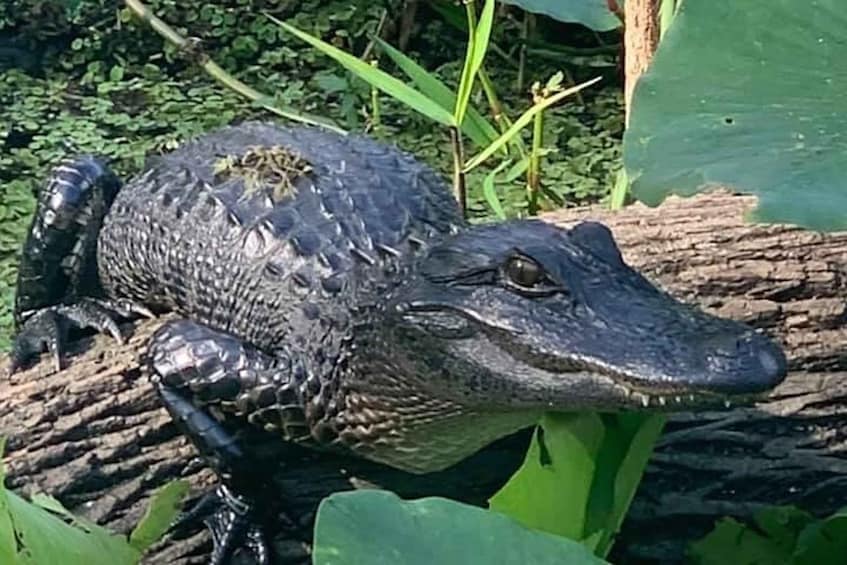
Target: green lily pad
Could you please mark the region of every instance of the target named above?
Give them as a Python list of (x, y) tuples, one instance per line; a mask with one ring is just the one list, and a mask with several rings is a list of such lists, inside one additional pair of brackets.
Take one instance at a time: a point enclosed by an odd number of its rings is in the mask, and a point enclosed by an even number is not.
[(405, 502), (391, 492), (376, 490), (335, 493), (322, 501), (316, 518), (313, 557), (314, 565), (468, 565), (497, 563), (503, 565), (600, 565), (606, 562), (594, 556), (581, 544), (568, 539), (528, 529), (504, 515), (440, 498), (427, 498)]
[(757, 221), (790, 223), (817, 230), (847, 229), (847, 185), (843, 179), (847, 164), (847, 30), (843, 0), (749, 0), (745, 2), (716, 2), (712, 0), (685, 0), (660, 45), (652, 64), (635, 88), (630, 125), (624, 139), (624, 161), (636, 198), (654, 206), (670, 194), (691, 195), (717, 185), (726, 185), (740, 192), (757, 194), (760, 204), (753, 216)]
[[(621, 23), (615, 15), (609, 10), (607, 0), (503, 0), (504, 3), (516, 5), (530, 12), (542, 14), (563, 22), (573, 22), (578, 23), (597, 31), (608, 31), (620, 27)], [(624, 0), (618, 0), (618, 4), (623, 8)]]

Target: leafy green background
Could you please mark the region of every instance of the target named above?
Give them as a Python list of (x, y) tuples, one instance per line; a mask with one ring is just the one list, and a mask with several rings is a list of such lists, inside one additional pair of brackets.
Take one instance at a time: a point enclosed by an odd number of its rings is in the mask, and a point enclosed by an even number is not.
[(684, 0), (649, 69), (639, 82), (634, 95), (631, 124), (625, 138), (625, 162), (635, 196), (650, 204), (657, 204), (670, 193), (689, 195), (715, 184), (727, 184), (737, 190), (759, 195), (758, 220), (788, 222), (815, 229), (847, 229), (847, 192), (843, 176), (847, 166), (847, 57), (847, 14), (843, 0), (814, 0), (799, 3), (792, 0), (751, 0), (744, 2), (715, 2), (711, 0)]

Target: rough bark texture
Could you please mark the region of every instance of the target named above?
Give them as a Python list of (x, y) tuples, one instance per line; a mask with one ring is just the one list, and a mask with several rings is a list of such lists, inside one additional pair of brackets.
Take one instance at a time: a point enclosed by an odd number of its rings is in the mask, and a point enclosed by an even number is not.
[[(625, 525), (614, 560), (620, 563), (673, 562), (680, 557), (685, 541), (708, 530), (716, 518), (727, 514), (746, 516), (761, 504), (794, 503), (824, 514), (843, 504), (847, 485), (847, 407), (847, 254), (847, 234), (822, 235), (782, 226), (749, 226), (741, 218), (752, 200), (721, 194), (687, 200), (672, 199), (656, 210), (637, 205), (615, 214), (581, 208), (548, 216), (548, 220), (564, 224), (585, 218), (601, 219), (611, 226), (628, 261), (679, 297), (700, 303), (706, 309), (760, 326), (787, 345), (793, 371), (788, 380), (764, 403), (727, 412), (675, 416), (671, 421)], [(176, 476), (189, 477), (197, 494), (213, 479), (173, 427), (137, 363), (146, 337), (157, 326), (155, 321), (136, 327), (127, 345), (119, 346), (103, 336), (79, 342), (67, 370), (56, 373), (47, 360), (26, 372), (0, 380), (0, 434), (9, 437), (6, 460), (11, 488), (52, 492), (69, 507), (115, 529), (126, 530), (137, 521), (152, 490)], [(453, 471), (425, 477), (413, 477), (362, 461), (333, 459), (294, 448), (285, 464), (289, 471), (280, 486), (287, 504), (274, 545), (287, 562), (308, 561), (308, 542), (317, 501), (332, 490), (376, 484), (391, 488), (406, 496), (441, 495), (481, 504), (520, 463), (527, 436), (523, 434), (500, 442)], [(189, 538), (160, 544), (148, 563), (202, 563), (209, 544), (203, 532)]]
[(786, 346), (792, 371), (788, 379), (764, 403), (731, 411), (678, 415), (669, 422), (620, 537), (614, 561), (622, 563), (669, 563), (683, 554), (686, 542), (710, 530), (716, 518), (730, 514), (747, 518), (764, 504), (795, 504), (820, 514), (831, 513), (847, 503), (847, 233), (821, 234), (785, 226), (745, 225), (742, 215), (756, 204), (753, 198), (718, 194), (690, 199), (671, 199), (656, 209), (636, 205), (618, 213), (594, 209), (576, 209), (551, 215), (548, 219), (564, 225), (577, 220), (595, 219), (611, 225), (628, 262), (680, 298), (697, 303), (713, 313), (745, 321), (768, 332)]

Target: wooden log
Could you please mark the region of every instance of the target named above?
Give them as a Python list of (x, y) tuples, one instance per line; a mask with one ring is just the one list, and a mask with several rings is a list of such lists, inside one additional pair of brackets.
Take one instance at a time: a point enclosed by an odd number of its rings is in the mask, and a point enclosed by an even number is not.
[(748, 519), (760, 507), (775, 504), (795, 504), (821, 515), (830, 513), (847, 504), (847, 233), (822, 234), (782, 225), (747, 225), (742, 218), (756, 204), (754, 198), (718, 193), (690, 199), (672, 198), (653, 210), (639, 204), (617, 213), (594, 208), (568, 210), (549, 215), (546, 219), (564, 225), (589, 218), (610, 224), (628, 262), (679, 298), (700, 304), (705, 310), (761, 328), (785, 345), (791, 369), (788, 379), (764, 402), (726, 412), (685, 413), (672, 417), (658, 445), (618, 541), (612, 561), (623, 563), (672, 563), (683, 557), (687, 543), (709, 531), (720, 516), (733, 515)]
[[(759, 326), (786, 345), (793, 374), (766, 402), (729, 411), (677, 415), (670, 423), (622, 532), (615, 557), (618, 562), (672, 562), (681, 555), (686, 541), (705, 532), (717, 517), (729, 514), (745, 517), (762, 504), (794, 502), (823, 514), (843, 504), (847, 481), (847, 435), (838, 415), (847, 399), (847, 260), (847, 234), (818, 234), (784, 226), (745, 225), (741, 215), (752, 205), (751, 199), (720, 194), (685, 200), (672, 199), (655, 210), (636, 205), (614, 215), (595, 208), (570, 210), (546, 216), (547, 220), (563, 224), (587, 218), (599, 219), (611, 226), (628, 262), (681, 298), (700, 303), (705, 309)], [(87, 338), (72, 345), (69, 368), (56, 373), (47, 359), (28, 371), (0, 380), (0, 435), (7, 436), (8, 487), (27, 492), (42, 490), (54, 494), (72, 510), (123, 532), (137, 521), (152, 490), (171, 479), (186, 476), (199, 494), (213, 479), (160, 407), (137, 361), (146, 339), (160, 322), (146, 322), (135, 327), (127, 344), (120, 346), (105, 337)], [(294, 448), (285, 462), (288, 471), (280, 485), (287, 506), (273, 541), (284, 562), (307, 562), (315, 506), (323, 496), (336, 490), (376, 485), (398, 491), (403, 496), (439, 495), (482, 505), (521, 462), (528, 435), (524, 433), (501, 441), (450, 471), (418, 478), (359, 460), (334, 458)], [(203, 563), (210, 546), (204, 531), (182, 540), (164, 540), (146, 560), (150, 563)]]

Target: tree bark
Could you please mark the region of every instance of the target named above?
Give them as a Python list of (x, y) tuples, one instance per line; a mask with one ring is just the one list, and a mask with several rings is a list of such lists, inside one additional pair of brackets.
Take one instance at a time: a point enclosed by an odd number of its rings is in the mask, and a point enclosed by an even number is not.
[(743, 216), (755, 205), (755, 199), (719, 193), (690, 199), (671, 198), (656, 209), (637, 204), (619, 212), (582, 208), (551, 214), (547, 219), (565, 225), (578, 220), (594, 219), (611, 225), (627, 261), (680, 299), (698, 303), (707, 311), (749, 323), (779, 340), (787, 350), (791, 371), (787, 380), (762, 403), (729, 411), (677, 415), (670, 420), (645, 475), (613, 554), (613, 563), (675, 563), (683, 557), (688, 542), (709, 532), (716, 519), (729, 514), (748, 519), (761, 506), (792, 503), (822, 516), (845, 506), (847, 483), (847, 233), (822, 234), (787, 226), (744, 224)]
[[(785, 344), (793, 370), (787, 381), (763, 403), (729, 411), (678, 415), (671, 420), (623, 530), (614, 559), (617, 563), (673, 562), (681, 557), (685, 542), (708, 531), (716, 518), (729, 514), (745, 517), (762, 504), (794, 503), (823, 514), (838, 508), (847, 487), (847, 433), (838, 416), (847, 400), (847, 306), (847, 234), (818, 234), (784, 226), (746, 225), (742, 218), (752, 199), (720, 194), (685, 200), (673, 198), (655, 210), (637, 205), (613, 214), (592, 207), (551, 214), (546, 219), (563, 225), (592, 217), (611, 226), (628, 262), (680, 298), (700, 303), (705, 309), (759, 326)], [(100, 336), (73, 343), (68, 369), (56, 373), (47, 359), (28, 371), (0, 380), (0, 435), (8, 437), (6, 460), (9, 487), (26, 492), (41, 490), (54, 494), (73, 511), (125, 532), (138, 520), (152, 491), (174, 477), (188, 477), (196, 495), (214, 479), (159, 406), (138, 360), (146, 339), (160, 322), (138, 324), (124, 347)], [(294, 448), (286, 461), (287, 472), (280, 485), (287, 508), (275, 537), (276, 550), (286, 562), (307, 562), (312, 523), (318, 500), (336, 490), (378, 485), (411, 497), (437, 494), (481, 505), (521, 463), (527, 439), (526, 433), (504, 439), (451, 471), (418, 478), (356, 459), (339, 459)], [(147, 559), (148, 563), (203, 563), (209, 547), (205, 531), (182, 540), (164, 540)]]
[(626, 121), (628, 125), (633, 93), (638, 80), (647, 68), (659, 43), (660, 29), (657, 15), (660, 0), (626, 0), (624, 10), (625, 19), (624, 32), (625, 85), (624, 90)]

